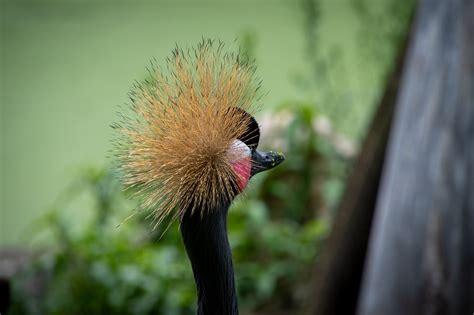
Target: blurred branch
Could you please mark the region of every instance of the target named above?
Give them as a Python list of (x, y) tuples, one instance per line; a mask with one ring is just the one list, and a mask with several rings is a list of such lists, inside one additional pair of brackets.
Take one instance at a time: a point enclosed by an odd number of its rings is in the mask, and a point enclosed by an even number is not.
[(332, 231), (322, 251), (320, 262), (315, 265), (314, 270), (313, 288), (308, 300), (307, 314), (354, 314), (356, 307), (369, 235), (384, 159), (386, 144), (388, 139), (401, 73), (403, 68), (407, 39), (402, 47), (392, 74), (386, 85), (385, 93), (376, 112), (359, 156), (355, 163), (339, 208)]

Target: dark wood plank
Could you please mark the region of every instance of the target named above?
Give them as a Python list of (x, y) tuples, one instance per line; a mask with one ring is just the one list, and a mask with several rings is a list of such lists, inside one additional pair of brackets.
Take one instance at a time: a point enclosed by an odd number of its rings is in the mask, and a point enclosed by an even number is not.
[(474, 0), (422, 0), (419, 7), (413, 36), (402, 80), (393, 129), (390, 139), (374, 220), (358, 313), (362, 315), (397, 314), (472, 314), (474, 310)]

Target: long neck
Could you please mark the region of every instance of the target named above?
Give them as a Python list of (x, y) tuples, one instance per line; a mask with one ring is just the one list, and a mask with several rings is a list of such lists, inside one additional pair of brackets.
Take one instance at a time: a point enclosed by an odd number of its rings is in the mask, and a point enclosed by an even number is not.
[(237, 298), (235, 287), (231, 252), (227, 235), (227, 219), (228, 205), (219, 209), (215, 209), (201, 218), (199, 211), (196, 211), (192, 216), (190, 210), (183, 218), (181, 224), (181, 232), (186, 250), (191, 262), (198, 293), (198, 315), (238, 315)]

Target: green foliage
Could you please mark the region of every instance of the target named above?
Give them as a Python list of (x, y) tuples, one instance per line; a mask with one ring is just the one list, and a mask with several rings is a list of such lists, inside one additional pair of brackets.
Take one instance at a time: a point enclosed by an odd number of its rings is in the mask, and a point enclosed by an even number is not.
[[(318, 0), (299, 0), (302, 13), (301, 22), (304, 30), (307, 71), (298, 75), (294, 80), (299, 89), (321, 106), (321, 112), (331, 120), (338, 131), (354, 139), (361, 140), (374, 108), (384, 90), (386, 78), (391, 72), (393, 63), (410, 24), (410, 18), (413, 13), (416, 1), (412, 0), (342, 0), (338, 1)], [(336, 40), (338, 28), (345, 30), (353, 29), (355, 34), (354, 38), (343, 43)], [(345, 22), (341, 24), (331, 24), (332, 15), (328, 11), (338, 9), (342, 15), (342, 8), (348, 9), (344, 14)], [(325, 38), (330, 34), (330, 40)]]

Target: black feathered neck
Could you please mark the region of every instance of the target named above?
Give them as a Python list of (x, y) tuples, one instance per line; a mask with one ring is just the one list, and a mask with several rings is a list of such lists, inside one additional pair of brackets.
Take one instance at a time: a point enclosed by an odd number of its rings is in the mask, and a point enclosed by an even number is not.
[(191, 263), (198, 293), (198, 315), (234, 315), (238, 314), (237, 298), (234, 279), (234, 275), (231, 252), (227, 235), (227, 215), (229, 204), (226, 205), (212, 211), (201, 217), (200, 211), (195, 211), (193, 215), (189, 210), (183, 217), (181, 223), (181, 232), (184, 244)]

